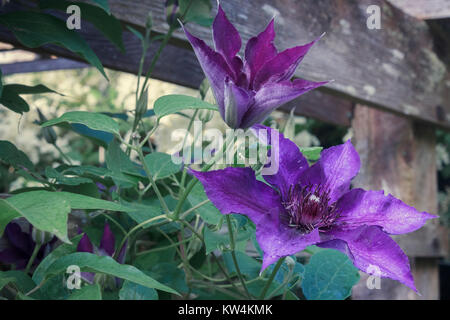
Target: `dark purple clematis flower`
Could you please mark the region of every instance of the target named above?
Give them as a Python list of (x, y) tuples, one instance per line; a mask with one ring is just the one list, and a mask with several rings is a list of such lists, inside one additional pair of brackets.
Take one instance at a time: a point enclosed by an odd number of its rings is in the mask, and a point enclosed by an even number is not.
[[(108, 256), (113, 257), (115, 253), (115, 237), (110, 228), (109, 224), (105, 223), (104, 229), (100, 245), (98, 248), (94, 246), (87, 235), (88, 234), (84, 234), (77, 247), (77, 252), (86, 252), (96, 254), (102, 256)], [(126, 250), (127, 246), (127, 242), (125, 242), (117, 256), (116, 261), (122, 264), (125, 262)], [(96, 274), (82, 271), (82, 276), (87, 282), (92, 283)]]
[[(420, 212), (390, 195), (384, 195), (384, 191), (367, 191), (360, 189), (350, 189), (351, 180), (356, 176), (360, 168), (359, 156), (350, 141), (323, 151), (320, 160), (310, 167), (307, 161), (293, 142), (279, 135), (279, 168), (276, 174), (263, 177), (267, 183), (257, 180), (254, 171), (249, 168), (227, 168), (223, 170), (204, 172), (191, 171), (203, 184), (208, 197), (223, 214), (238, 213), (246, 215), (255, 223), (257, 240), (264, 253), (262, 270), (280, 258), (294, 254), (311, 245), (340, 250), (349, 256), (356, 267), (365, 272), (380, 271), (380, 276), (397, 280), (416, 291), (407, 256), (389, 235), (409, 233), (422, 227), (428, 219), (437, 217), (425, 212)], [(259, 125), (254, 127), (255, 131), (272, 129)]]
[(275, 35), (273, 18), (264, 31), (249, 40), (246, 46), (244, 60), (236, 54), (241, 50), (241, 38), (237, 30), (228, 20), (220, 4), (213, 25), (213, 38), (216, 50), (211, 49), (204, 41), (194, 36), (184, 29), (186, 35), (191, 44), (203, 70), (209, 81), (219, 107), (220, 114), (226, 123), (232, 128), (240, 128), (245, 129), (264, 120), (272, 111), (280, 106), (309, 91), (323, 85), (328, 82), (313, 82), (301, 79), (290, 80), (302, 60), (312, 46), (317, 40), (305, 45), (292, 48), (278, 52), (273, 43)]
[[(20, 270), (25, 269), (26, 266), (31, 257), (36, 244), (32, 237), (32, 225), (23, 219), (23, 220), (11, 222), (6, 226), (3, 237), (0, 240), (0, 262), (9, 265), (15, 265), (16, 270)], [(53, 248), (54, 244), (57, 240), (56, 237), (52, 237), (49, 241), (43, 244), (38, 253), (33, 263), (33, 267), (38, 265)]]

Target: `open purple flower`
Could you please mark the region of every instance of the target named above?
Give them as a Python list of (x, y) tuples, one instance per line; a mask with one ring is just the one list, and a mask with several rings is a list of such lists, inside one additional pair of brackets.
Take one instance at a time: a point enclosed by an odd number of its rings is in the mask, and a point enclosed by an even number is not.
[[(109, 224), (105, 223), (104, 229), (100, 245), (98, 248), (93, 245), (87, 234), (84, 234), (77, 247), (77, 252), (86, 252), (96, 254), (102, 256), (108, 256), (113, 257), (115, 254), (115, 237), (110, 228)], [(117, 256), (116, 261), (122, 264), (125, 262), (126, 251), (127, 245), (126, 241), (119, 252)], [(92, 284), (95, 276), (95, 273), (82, 272), (83, 279)]]
[[(397, 280), (416, 291), (407, 256), (389, 235), (409, 233), (422, 227), (427, 220), (436, 217), (426, 212), (420, 212), (390, 195), (384, 195), (384, 191), (367, 191), (360, 189), (350, 189), (351, 180), (356, 176), (360, 168), (359, 156), (350, 141), (323, 151), (319, 161), (310, 166), (295, 144), (279, 134), (279, 169), (276, 174), (264, 177), (266, 183), (257, 180), (254, 171), (249, 168), (227, 168), (223, 170), (204, 172), (191, 171), (203, 184), (208, 197), (223, 214), (236, 213), (245, 214), (255, 223), (257, 240), (264, 253), (262, 270), (280, 258), (294, 254), (312, 245), (339, 250), (347, 254), (357, 268), (365, 272), (380, 271), (380, 276)], [(273, 130), (259, 124), (254, 130)]]
[(203, 70), (209, 81), (219, 107), (220, 114), (226, 123), (232, 128), (240, 128), (245, 129), (264, 120), (272, 111), (280, 106), (309, 91), (323, 85), (328, 82), (313, 82), (301, 79), (291, 80), (299, 64), (312, 46), (317, 40), (305, 45), (292, 48), (278, 52), (273, 43), (275, 35), (273, 18), (264, 31), (249, 40), (246, 46), (244, 60), (237, 55), (241, 48), (241, 38), (237, 30), (228, 20), (220, 4), (213, 25), (213, 38), (215, 46), (215, 51), (208, 46), (204, 41), (194, 36), (184, 29), (186, 35), (191, 44)]
[[(23, 219), (19, 219), (9, 223), (6, 227), (2, 238), (0, 238), (0, 263), (15, 265), (16, 270), (21, 270), (25, 268), (31, 257), (36, 244), (32, 236), (32, 225)], [(32, 267), (37, 266), (53, 248), (54, 244), (57, 240), (56, 237), (52, 237), (51, 240), (43, 244), (38, 253), (33, 263)]]

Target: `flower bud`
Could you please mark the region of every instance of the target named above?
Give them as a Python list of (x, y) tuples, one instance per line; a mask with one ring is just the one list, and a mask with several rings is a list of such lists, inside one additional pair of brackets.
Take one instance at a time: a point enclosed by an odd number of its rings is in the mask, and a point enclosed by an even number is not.
[[(46, 128), (42, 128), (42, 132), (43, 136), (47, 143), (52, 144), (56, 144), (57, 138), (57, 136), (53, 128), (51, 127), (44, 127)], [(40, 122), (40, 124), (41, 124), (47, 121), (47, 119), (42, 113), (39, 109), (37, 109)]]
[(140, 97), (137, 103), (136, 110), (136, 117), (137, 121), (140, 121), (147, 111), (148, 105), (148, 90), (146, 89)]
[(165, 4), (166, 22), (173, 28), (178, 28), (180, 27), (178, 22), (177, 20), (181, 17), (180, 12), (179, 1), (177, 0), (167, 0)]
[(205, 123), (209, 122), (213, 118), (214, 112), (215, 111), (204, 109), (203, 109), (199, 111), (198, 116), (199, 120)]
[(34, 242), (39, 245), (43, 245), (49, 242), (53, 239), (54, 236), (51, 233), (37, 229), (33, 227), (31, 235)]
[(151, 12), (150, 11), (147, 17), (146, 25), (146, 29), (148, 30), (151, 30), (153, 24), (153, 20)]
[(285, 138), (289, 139), (290, 140), (294, 140), (295, 136), (295, 126), (296, 128), (295, 117), (294, 112), (295, 108), (293, 108), (290, 113), (290, 115), (284, 127), (283, 133)]

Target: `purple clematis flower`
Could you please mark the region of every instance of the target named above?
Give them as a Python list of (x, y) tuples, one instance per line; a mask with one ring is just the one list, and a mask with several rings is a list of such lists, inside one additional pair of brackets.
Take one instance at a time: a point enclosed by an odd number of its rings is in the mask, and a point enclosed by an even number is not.
[(244, 59), (237, 55), (241, 48), (241, 38), (237, 30), (228, 20), (220, 4), (213, 25), (213, 38), (216, 50), (211, 49), (204, 41), (192, 35), (183, 27), (185, 33), (193, 48), (203, 70), (210, 83), (213, 92), (219, 107), (220, 114), (229, 127), (247, 129), (253, 125), (261, 122), (275, 109), (299, 96), (329, 82), (313, 82), (301, 79), (290, 80), (302, 60), (312, 46), (318, 39), (310, 43), (278, 52), (273, 43), (275, 35), (273, 18), (264, 31), (249, 40), (246, 46)]
[[(31, 257), (36, 244), (32, 236), (32, 225), (23, 219), (19, 219), (9, 223), (6, 227), (2, 238), (0, 238), (0, 263), (11, 265), (15, 265), (16, 270), (24, 270)], [(57, 240), (57, 237), (52, 237), (50, 241), (42, 245), (33, 263), (33, 267), (37, 266), (53, 248), (54, 244)]]
[[(98, 248), (93, 245), (87, 234), (84, 234), (77, 247), (77, 252), (86, 252), (96, 254), (102, 256), (108, 256), (113, 257), (115, 253), (115, 237), (110, 228), (109, 224), (105, 223), (104, 229), (100, 245)], [(127, 240), (118, 253), (116, 261), (122, 264), (125, 262), (127, 244)], [(82, 272), (83, 279), (90, 283), (93, 283), (95, 275), (94, 273)], [(116, 281), (117, 284), (117, 278)]]
[[(249, 168), (227, 168), (223, 170), (204, 172), (191, 171), (203, 184), (208, 197), (223, 214), (238, 213), (246, 215), (255, 223), (257, 240), (264, 253), (262, 270), (280, 258), (294, 254), (312, 245), (339, 250), (347, 254), (357, 268), (368, 273), (380, 270), (380, 276), (397, 280), (416, 291), (407, 256), (389, 235), (409, 233), (422, 227), (428, 219), (437, 217), (425, 212), (420, 212), (390, 195), (385, 195), (383, 191), (367, 191), (360, 189), (350, 189), (351, 180), (356, 176), (360, 168), (359, 156), (350, 141), (324, 150), (319, 161), (310, 166), (295, 144), (279, 134), (279, 170), (275, 175), (264, 176), (266, 183), (257, 180), (254, 171)], [(255, 131), (272, 129), (259, 125), (254, 127)]]

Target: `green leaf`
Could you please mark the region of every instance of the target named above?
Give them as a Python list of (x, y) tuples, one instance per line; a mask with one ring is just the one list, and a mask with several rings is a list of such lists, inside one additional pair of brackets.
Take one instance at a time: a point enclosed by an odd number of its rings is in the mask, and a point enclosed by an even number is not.
[[(12, 284), (18, 289), (20, 293), (25, 294), (32, 290), (32, 289), (36, 287), (36, 284), (28, 275), (21, 271), (11, 270), (13, 271), (6, 271), (4, 272), (0, 271), (0, 288), (8, 284)], [(31, 298), (43, 298), (39, 292), (36, 292), (31, 295)]]
[(44, 280), (47, 269), (57, 260), (61, 257), (72, 253), (76, 252), (78, 244), (81, 239), (83, 235), (79, 235), (71, 239), (71, 244), (64, 243), (59, 246), (44, 258), (38, 266), (33, 273), (32, 279), (36, 283), (41, 283), (42, 280)]
[[(204, 240), (206, 248), (206, 255), (217, 249), (222, 250), (230, 245), (230, 240), (228, 232), (215, 232), (206, 227), (204, 230)], [(234, 234), (237, 250), (241, 250), (242, 247), (244, 247), (248, 240), (252, 238), (255, 233), (255, 229), (249, 226), (251, 225), (247, 225), (244, 227), (238, 229), (234, 228), (236, 234)]]
[(0, 198), (0, 211), (4, 212), (0, 217), (0, 236), (2, 235), (5, 227), (12, 219), (22, 216), (26, 218), (32, 225), (41, 230), (49, 232), (60, 238), (63, 242), (70, 243), (67, 234), (67, 227), (68, 213), (73, 209), (99, 209), (115, 211), (128, 211), (128, 208), (112, 202), (72, 193), (64, 192), (35, 191), (15, 195), (5, 200)]
[(146, 287), (129, 281), (125, 281), (119, 293), (119, 299), (122, 300), (158, 300), (158, 294), (155, 289)]
[(305, 296), (308, 300), (342, 300), (350, 296), (352, 287), (358, 282), (359, 278), (358, 270), (353, 265), (349, 258), (344, 254), (338, 251), (330, 249), (326, 249), (318, 252), (311, 257), (310, 261), (305, 268), (304, 278), (302, 282), (302, 289)]
[(12, 84), (3, 86), (3, 94), (1, 95), (0, 102), (2, 104), (6, 107), (15, 112), (21, 114), (29, 111), (29, 106), (27, 102), (19, 95), (24, 94), (30, 94), (53, 93), (58, 93), (43, 85), (31, 86), (22, 85), (18, 84)]
[(90, 183), (92, 183), (92, 180), (88, 178), (80, 177), (66, 177), (66, 176), (55, 169), (51, 167), (47, 167), (45, 171), (46, 177), (48, 178), (55, 179), (55, 181), (59, 184), (64, 185), (77, 186), (81, 184)]
[(36, 94), (51, 93), (55, 93), (60, 95), (62, 95), (57, 92), (41, 84), (34, 86), (30, 86), (18, 84), (12, 84), (8, 85), (5, 85), (4, 88), (9, 88), (7, 89), (19, 95), (22, 94)]
[(82, 124), (90, 128), (90, 129), (104, 131), (114, 134), (119, 135), (119, 124), (109, 117), (103, 114), (83, 111), (72, 111), (63, 114), (63, 115), (57, 118), (47, 121), (40, 126), (45, 127), (56, 125), (64, 122), (71, 123), (77, 123)]
[(113, 140), (109, 145), (106, 154), (106, 160), (107, 168), (111, 171), (106, 175), (112, 178), (117, 186), (121, 188), (129, 188), (134, 187), (139, 183), (139, 179), (135, 177), (140, 175), (140, 171), (136, 166), (130, 159), (126, 153), (120, 148), (120, 144), (117, 140)]
[(94, 3), (100, 7), (109, 14), (111, 14), (108, 2), (108, 0), (90, 0)]
[(185, 22), (193, 22), (205, 27), (210, 27), (214, 19), (211, 16), (211, 12), (212, 8), (210, 0), (179, 0), (181, 14), (186, 12), (185, 16), (183, 20)]
[(93, 285), (88, 285), (84, 286), (78, 290), (76, 290), (71, 294), (67, 300), (102, 300), (102, 296), (101, 289), (99, 284), (95, 284)]
[(120, 22), (112, 15), (102, 7), (85, 3), (76, 2), (60, 0), (42, 0), (38, 3), (41, 9), (57, 9), (65, 12), (70, 5), (77, 5), (80, 9), (82, 14), (81, 18), (90, 22), (124, 53), (125, 53), (125, 48), (122, 39), (122, 27)]
[(154, 110), (156, 115), (159, 119), (170, 114), (178, 113), (183, 110), (192, 109), (206, 109), (216, 111), (218, 110), (217, 106), (208, 103), (200, 99), (189, 96), (183, 95), (167, 95), (161, 97), (157, 99), (154, 105)]
[[(249, 279), (257, 278), (261, 269), (261, 263), (260, 263), (246, 254), (242, 252), (236, 251), (235, 253), (241, 273)], [(225, 251), (223, 254), (223, 258), (227, 269), (231, 276), (237, 274), (235, 266), (233, 261), (231, 252)]]
[(311, 162), (314, 162), (320, 159), (320, 155), (322, 150), (323, 150), (323, 147), (310, 147), (306, 148), (300, 148), (301, 153), (302, 153), (307, 160)]
[(34, 170), (34, 164), (30, 160), (25, 153), (17, 149), (15, 145), (8, 141), (4, 141), (0, 140), (0, 161), (1, 161), (16, 168), (24, 167), (30, 170)]
[(149, 274), (155, 279), (166, 285), (176, 289), (178, 292), (182, 292), (184, 293), (190, 291), (186, 283), (186, 276), (184, 270), (180, 269), (176, 267), (173, 262), (171, 263), (164, 262), (156, 265), (150, 270)]
[(29, 106), (27, 102), (16, 93), (15, 92), (10, 90), (4, 86), (2, 95), (0, 99), (0, 103), (9, 109), (17, 113), (22, 114), (29, 111)]
[(26, 47), (35, 48), (48, 44), (53, 44), (61, 46), (73, 52), (78, 54), (96, 68), (107, 78), (102, 65), (99, 59), (81, 36), (76, 32), (67, 28), (65, 21), (59, 19), (51, 15), (32, 11), (17, 11), (0, 15), (0, 24), (4, 25), (11, 30), (20, 42)]
[(159, 152), (155, 152), (145, 156), (145, 163), (152, 175), (154, 180), (166, 178), (173, 174), (177, 173), (181, 170), (182, 166), (181, 164), (175, 164), (172, 160), (171, 156), (165, 153)]
[[(199, 214), (203, 220), (207, 222), (208, 224), (217, 225), (223, 217), (219, 210), (210, 202), (208, 202), (194, 211)], [(197, 183), (189, 194), (187, 198), (192, 207), (208, 199), (201, 183)]]
[(124, 279), (143, 286), (156, 289), (175, 294), (179, 294), (176, 291), (160, 283), (133, 266), (130, 265), (120, 264), (111, 257), (107, 256), (97, 256), (97, 255), (85, 252), (78, 252), (60, 258), (47, 269), (47, 277), (65, 272), (68, 266), (75, 265), (79, 266), (82, 271), (89, 272), (101, 273)]

